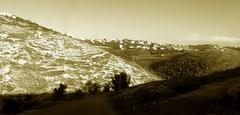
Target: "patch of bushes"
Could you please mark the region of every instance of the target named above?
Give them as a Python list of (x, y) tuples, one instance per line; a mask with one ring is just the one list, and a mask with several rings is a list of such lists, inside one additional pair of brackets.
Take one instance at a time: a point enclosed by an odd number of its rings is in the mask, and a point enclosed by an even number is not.
[(91, 81), (88, 81), (85, 85), (85, 90), (89, 93), (91, 94), (95, 94), (101, 92), (101, 87), (99, 83)]
[[(209, 68), (213, 62), (214, 61), (208, 60), (210, 59), (205, 59), (205, 56), (201, 56), (205, 54), (201, 54), (193, 53), (194, 54), (186, 53), (188, 54), (183, 54), (172, 57), (170, 60), (166, 61), (160, 61), (150, 64), (150, 69), (155, 71), (158, 75), (166, 79), (188, 77), (199, 77), (205, 75), (205, 73), (206, 73), (210, 72)], [(205, 55), (207, 55), (206, 53)]]
[(112, 76), (112, 82), (111, 80), (112, 85), (112, 89), (115, 91), (118, 91), (129, 87), (130, 81), (131, 78), (124, 72), (119, 73), (121, 74), (115, 74), (113, 78)]
[(67, 85), (61, 84), (60, 83), (59, 87), (54, 89), (53, 93), (36, 94), (16, 95), (4, 95), (0, 96), (1, 110), (2, 112), (7, 113), (13, 114), (22, 112), (22, 111), (30, 109), (37, 109), (49, 106), (54, 105), (63, 99), (71, 100), (76, 99), (82, 99), (80, 98), (84, 96), (84, 93), (80, 89), (68, 94), (66, 94), (66, 91)]

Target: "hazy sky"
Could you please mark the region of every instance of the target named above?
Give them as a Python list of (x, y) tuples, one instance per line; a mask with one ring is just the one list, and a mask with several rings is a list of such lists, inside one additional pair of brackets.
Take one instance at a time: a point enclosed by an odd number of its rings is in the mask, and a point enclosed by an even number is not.
[(143, 39), (160, 42), (169, 43), (179, 43), (202, 42), (222, 42), (228, 43), (236, 45), (240, 44), (240, 0), (0, 0), (0, 11), (11, 13), (24, 18), (59, 31), (69, 33), (76, 37), (85, 38), (120, 38)]

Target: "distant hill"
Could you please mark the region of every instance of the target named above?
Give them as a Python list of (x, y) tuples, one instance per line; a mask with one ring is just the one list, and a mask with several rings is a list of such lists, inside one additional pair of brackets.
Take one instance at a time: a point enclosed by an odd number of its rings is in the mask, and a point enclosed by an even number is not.
[(167, 77), (173, 78), (180, 77), (185, 77), (194, 76), (198, 77), (211, 74), (212, 73), (220, 71), (224, 71), (230, 69), (240, 66), (240, 59), (238, 58), (240, 55), (238, 51), (233, 50), (225, 48), (221, 48), (223, 49), (210, 49), (202, 51), (193, 52), (189, 52), (171, 57), (169, 60), (156, 62), (150, 65), (150, 66), (154, 71), (158, 71), (160, 75)]

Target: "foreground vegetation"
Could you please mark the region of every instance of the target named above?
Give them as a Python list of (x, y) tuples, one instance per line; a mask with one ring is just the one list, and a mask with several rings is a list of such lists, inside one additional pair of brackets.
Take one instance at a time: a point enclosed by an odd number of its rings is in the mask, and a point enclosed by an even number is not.
[(9, 95), (2, 95), (0, 98), (0, 102), (1, 110), (0, 115), (1, 113), (1, 112), (6, 113), (18, 113), (22, 112), (26, 110), (32, 110), (39, 109), (50, 106), (55, 105), (59, 103), (67, 101), (71, 101), (81, 99), (83, 98), (85, 94), (79, 90), (72, 93), (65, 93), (65, 88), (62, 88), (63, 84), (60, 84), (60, 87), (55, 89), (53, 93), (35, 94), (27, 94)]
[(103, 92), (108, 92), (111, 90), (115, 91), (119, 91), (129, 87), (130, 82), (130, 78), (126, 73), (122, 72), (123, 73), (116, 74), (112, 77), (112, 81), (104, 85), (102, 92), (101, 89), (102, 87), (97, 83), (95, 83), (91, 81), (87, 82), (85, 87), (87, 92), (82, 92), (82, 90), (80, 89), (76, 91), (71, 93), (66, 93), (67, 85), (61, 83), (58, 88), (55, 88), (52, 93), (38, 94), (29, 94), (9, 95), (2, 95), (0, 99), (1, 107), (1, 112), (8, 113), (17, 113), (25, 111), (23, 110), (41, 109), (41, 108), (49, 106), (54, 105), (61, 102), (74, 100), (78, 99), (82, 99), (85, 95), (99, 94)]

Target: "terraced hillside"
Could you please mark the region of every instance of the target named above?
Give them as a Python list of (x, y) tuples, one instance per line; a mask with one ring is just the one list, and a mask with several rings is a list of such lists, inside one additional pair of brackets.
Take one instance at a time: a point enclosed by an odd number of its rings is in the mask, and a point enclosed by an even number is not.
[(50, 92), (61, 83), (68, 84), (68, 91), (73, 91), (83, 86), (89, 80), (98, 82), (102, 84), (110, 80), (114, 73), (120, 72), (124, 71), (132, 77), (131, 81), (131, 85), (139, 84), (158, 79), (157, 77), (149, 73), (137, 65), (130, 65), (125, 61), (101, 49), (92, 46), (79, 40), (52, 30), (47, 28), (42, 27), (32, 22), (10, 14), (2, 13), (0, 16), (0, 94), (30, 93), (37, 93)]

